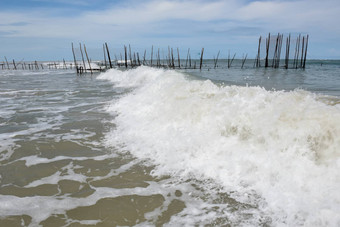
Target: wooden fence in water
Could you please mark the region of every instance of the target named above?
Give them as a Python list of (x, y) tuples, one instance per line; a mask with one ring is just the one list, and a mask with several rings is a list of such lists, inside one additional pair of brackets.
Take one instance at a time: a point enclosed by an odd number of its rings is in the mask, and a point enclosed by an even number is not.
[[(79, 43), (79, 47), (74, 47), (72, 42), (73, 62), (65, 62), (65, 60), (57, 62), (36, 62), (38, 61), (26, 62), (23, 61), (17, 62), (13, 59), (10, 63), (5, 56), (5, 61), (0, 62), (0, 68), (3, 70), (16, 70), (20, 69), (25, 70), (54, 69), (75, 69), (77, 74), (90, 73), (97, 71), (104, 71), (110, 68), (118, 67), (129, 68), (133, 68), (138, 66), (145, 65), (152, 67), (176, 69), (202, 69), (204, 66), (204, 48), (200, 49), (199, 58), (192, 59), (190, 48), (185, 51), (186, 55), (181, 57), (179, 48), (167, 47), (167, 52), (161, 57), (160, 48), (155, 49), (152, 44), (149, 56), (146, 49), (141, 53), (132, 50), (131, 45), (125, 45), (122, 52), (111, 54), (107, 42), (102, 45), (103, 60), (94, 62), (89, 57), (85, 44)], [(243, 68), (246, 61), (253, 61), (252, 67), (256, 68), (265, 67), (291, 69), (305, 69), (306, 64), (309, 35), (299, 35), (292, 37), (290, 33), (286, 38), (283, 34), (269, 35), (264, 39), (259, 37), (257, 53), (255, 59), (247, 59), (248, 54), (243, 54), (242, 58), (238, 58), (240, 63), (240, 67)], [(228, 50), (228, 56), (226, 60), (226, 67), (231, 68), (236, 58), (236, 53), (231, 54)], [(212, 63), (212, 68), (217, 68), (220, 54), (220, 49), (216, 56), (211, 59)], [(285, 50), (284, 58), (280, 58), (282, 50)]]

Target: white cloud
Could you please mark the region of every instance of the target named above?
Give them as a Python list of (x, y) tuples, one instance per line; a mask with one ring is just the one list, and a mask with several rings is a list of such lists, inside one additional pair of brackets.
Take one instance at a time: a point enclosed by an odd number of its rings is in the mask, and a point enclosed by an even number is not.
[[(244, 42), (249, 39), (272, 32), (294, 33), (298, 32), (309, 33), (312, 39), (320, 42), (328, 37), (335, 39), (340, 39), (340, 28), (337, 24), (340, 19), (340, 2), (333, 0), (303, 0), (289, 1), (279, 0), (271, 1), (221, 0), (212, 1), (204, 0), (199, 1), (191, 0), (158, 0), (144, 1), (131, 0), (103, 10), (96, 9), (85, 11), (79, 14), (70, 14), (65, 16), (65, 12), (59, 12), (55, 9), (49, 9), (15, 12), (17, 11), (0, 11), (0, 37), (18, 37), (55, 38), (87, 41), (96, 41), (100, 42), (114, 40), (123, 44), (135, 39), (148, 45), (159, 37), (171, 34), (170, 40), (182, 39), (188, 42), (201, 42), (210, 41), (217, 42), (229, 41), (238, 38)], [(190, 40), (190, 36), (196, 38)]]
[[(291, 31), (301, 31), (303, 32), (311, 30), (335, 32), (338, 36), (340, 32), (336, 24), (340, 19), (340, 4), (335, 1), (318, 1), (312, 0), (290, 1), (257, 1), (248, 3), (243, 1), (227, 0), (229, 1), (151, 1), (145, 2), (135, 1), (128, 4), (116, 6), (106, 10), (88, 11), (77, 16), (61, 17), (50, 17), (49, 10), (17, 13), (15, 12), (0, 13), (0, 20), (9, 25), (7, 26), (1, 26), (0, 31), (4, 32), (13, 31), (15, 36), (43, 37), (72, 37), (85, 35), (90, 36), (98, 36), (98, 33), (91, 35), (91, 31), (99, 31), (111, 33), (135, 31), (137, 33), (143, 33), (143, 29), (147, 32), (155, 25), (171, 20), (175, 23), (186, 23), (186, 21), (193, 21), (199, 23), (206, 22), (205, 27), (214, 26), (215, 21), (223, 21), (227, 27), (221, 30), (233, 29), (239, 27), (262, 27), (269, 32), (274, 30), (286, 32)], [(27, 24), (23, 26), (11, 26), (10, 23), (26, 22)], [(206, 28), (202, 27), (203, 32)]]

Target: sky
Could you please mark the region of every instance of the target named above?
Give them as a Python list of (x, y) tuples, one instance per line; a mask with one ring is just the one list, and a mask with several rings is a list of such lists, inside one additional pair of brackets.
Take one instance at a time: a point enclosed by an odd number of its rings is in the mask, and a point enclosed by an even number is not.
[(175, 49), (179, 48), (181, 56), (185, 56), (189, 47), (193, 58), (199, 55), (201, 48), (205, 48), (205, 57), (210, 58), (216, 56), (218, 51), (221, 51), (220, 58), (226, 58), (229, 52), (234, 53), (240, 58), (247, 53), (249, 58), (255, 58), (257, 52), (258, 40), (260, 36), (265, 37), (270, 33), (296, 36), (300, 34), (309, 34), (308, 59), (340, 59), (340, 0), (256, 0), (138, 0), (127, 0), (123, 1), (113, 0), (1, 0), (0, 17), (0, 62), (4, 60), (5, 55), (8, 59), (25, 60), (73, 60), (71, 42), (78, 48), (80, 43), (85, 44), (89, 55), (93, 59), (103, 59), (102, 44), (107, 42), (112, 55), (122, 53), (123, 45), (131, 45), (132, 50), (142, 53), (146, 50), (149, 55), (153, 44), (155, 50), (160, 49), (163, 55), (169, 46)]

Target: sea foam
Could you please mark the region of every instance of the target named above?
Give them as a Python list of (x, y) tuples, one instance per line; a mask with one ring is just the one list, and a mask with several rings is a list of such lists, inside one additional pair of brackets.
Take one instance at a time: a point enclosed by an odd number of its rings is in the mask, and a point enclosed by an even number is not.
[(259, 87), (228, 86), (214, 83), (208, 80), (198, 80), (182, 73), (171, 70), (155, 69), (147, 67), (140, 67), (135, 69), (124, 71), (112, 69), (102, 74), (97, 78), (111, 81), (115, 89), (125, 88), (128, 92), (118, 100), (114, 100), (106, 109), (115, 116), (114, 123), (116, 127), (106, 135), (107, 146), (119, 147), (130, 152), (138, 158), (148, 160), (156, 167), (153, 173), (157, 175), (171, 175), (182, 179), (192, 178), (213, 180), (218, 184), (238, 202), (252, 204), (260, 212), (270, 216), (272, 225), (340, 226), (340, 148), (340, 105), (328, 105), (318, 99), (317, 95), (303, 90), (297, 90), (289, 92), (279, 91), (269, 91)]

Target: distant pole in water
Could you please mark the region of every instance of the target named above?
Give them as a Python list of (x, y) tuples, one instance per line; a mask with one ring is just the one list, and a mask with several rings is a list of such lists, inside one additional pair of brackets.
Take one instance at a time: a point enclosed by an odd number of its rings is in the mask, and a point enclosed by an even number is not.
[(145, 65), (146, 55), (146, 48), (144, 52), (143, 60), (142, 64)]
[(291, 36), (290, 33), (286, 40), (286, 51), (285, 64), (285, 68), (288, 69), (289, 65), (289, 58), (290, 44), (290, 40)]
[(125, 67), (128, 68), (127, 59), (127, 47), (124, 45), (125, 59)]
[(84, 49), (86, 56), (89, 66), (91, 74), (92, 75), (93, 74), (92, 69), (89, 58), (87, 52), (85, 44), (84, 45)]
[(242, 69), (244, 65), (247, 58), (247, 54), (246, 53), (244, 60), (243, 58), (241, 67)]
[(131, 52), (131, 47), (129, 43), (129, 56), (131, 69), (133, 66), (133, 62)]
[(84, 58), (82, 48), (81, 43), (79, 43), (80, 49), (81, 54), (84, 68), (85, 74), (87, 70), (86, 69), (85, 61)]
[(304, 56), (303, 68), (305, 69), (306, 59), (307, 53), (308, 41), (309, 35), (307, 35), (306, 40), (306, 44)]
[(5, 58), (8, 69), (9, 71), (10, 67), (8, 61), (5, 55), (4, 59)]
[(152, 64), (153, 54), (153, 46), (152, 44), (151, 55), (151, 61), (150, 65), (152, 68)]
[(214, 59), (214, 68), (218, 67), (217, 66), (217, 62), (219, 57), (220, 51), (219, 49), (216, 59)]
[(270, 34), (269, 32), (268, 38), (266, 40), (266, 54), (265, 63), (265, 67), (268, 67), (268, 59), (269, 55), (270, 41)]
[(74, 50), (73, 43), (72, 44), (72, 50), (73, 54), (74, 62), (76, 68), (77, 74), (79, 73), (76, 59)]
[(63, 58), (63, 61), (65, 69), (67, 69), (67, 66), (65, 60)]
[(138, 66), (141, 66), (139, 54), (139, 52), (137, 52), (137, 56)]
[(103, 49), (104, 59), (105, 69), (107, 69), (107, 64), (106, 57), (106, 53), (104, 43), (103, 45)]
[(187, 68), (187, 65), (189, 57), (190, 48), (188, 48), (187, 56), (186, 61), (185, 68)]
[(180, 63), (180, 59), (179, 48), (177, 48), (178, 58), (178, 67), (181, 68)]
[(171, 62), (172, 68), (175, 68), (174, 57), (173, 52), (173, 48), (171, 48), (171, 54), (172, 64)]
[(235, 58), (236, 54), (235, 52), (233, 56), (233, 57), (230, 62), (230, 65), (227, 67), (230, 68)]
[(200, 70), (201, 70), (203, 62), (203, 58), (204, 48), (202, 48), (200, 60)]
[(305, 37), (303, 35), (302, 44), (301, 59), (300, 66), (302, 69), (303, 65), (304, 53), (305, 40)]
[(15, 71), (17, 69), (16, 66), (14, 59), (13, 58), (13, 63)]
[(112, 68), (112, 64), (109, 50), (107, 43), (105, 42), (106, 49), (108, 57), (110, 68)]
[(256, 67), (260, 67), (261, 66), (260, 63), (260, 52), (261, 44), (262, 36), (259, 37), (258, 52), (256, 62)]

